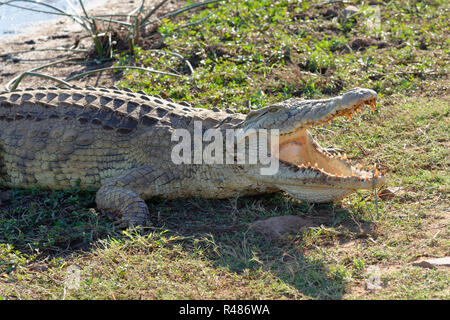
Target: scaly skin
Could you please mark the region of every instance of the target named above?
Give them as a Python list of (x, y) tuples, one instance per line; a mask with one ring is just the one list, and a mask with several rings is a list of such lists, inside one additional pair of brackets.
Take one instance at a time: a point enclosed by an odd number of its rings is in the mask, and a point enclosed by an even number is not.
[[(26, 188), (36, 186), (53, 189), (66, 189), (78, 183), (81, 188), (93, 188), (97, 190), (96, 203), (101, 211), (116, 214), (122, 223), (129, 226), (144, 225), (148, 220), (149, 212), (144, 201), (152, 197), (181, 198), (192, 197), (223, 198), (262, 193), (284, 191), (300, 199), (313, 202), (334, 201), (360, 188), (370, 188), (373, 183), (368, 178), (372, 173), (358, 170), (345, 161), (332, 156), (318, 146), (306, 129), (310, 125), (353, 111), (362, 103), (373, 104), (376, 95), (372, 90), (356, 89), (341, 97), (325, 100), (307, 101), (292, 99), (251, 113), (247, 116), (227, 111), (197, 109), (127, 90), (121, 91), (114, 88), (74, 88), (68, 89), (39, 88), (0, 94), (0, 186)], [(201, 121), (203, 129), (217, 128), (225, 136), (226, 129), (280, 129), (279, 150), (280, 167), (277, 174), (263, 177), (260, 173), (261, 164), (173, 164), (170, 152), (179, 141), (172, 141), (172, 135), (175, 129), (185, 129), (194, 134), (194, 121)], [(376, 183), (384, 183), (384, 176), (376, 172)]]

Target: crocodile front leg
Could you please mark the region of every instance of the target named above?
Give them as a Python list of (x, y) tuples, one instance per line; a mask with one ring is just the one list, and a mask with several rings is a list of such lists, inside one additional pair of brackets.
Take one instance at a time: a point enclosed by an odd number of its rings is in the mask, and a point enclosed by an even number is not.
[(120, 217), (120, 225), (130, 227), (143, 226), (148, 223), (149, 215), (147, 206), (142, 198), (137, 194), (129, 189), (108, 185), (99, 188), (96, 194), (96, 203), (101, 212), (114, 215)]
[(96, 196), (96, 202), (100, 211), (118, 216), (120, 219), (120, 225), (131, 227), (142, 226), (149, 224), (149, 212), (142, 195), (146, 194), (147, 199), (151, 194), (151, 190), (157, 190), (159, 186), (169, 183), (171, 175), (162, 173), (160, 168), (156, 169), (149, 166), (144, 166), (128, 170), (110, 180), (97, 191)]

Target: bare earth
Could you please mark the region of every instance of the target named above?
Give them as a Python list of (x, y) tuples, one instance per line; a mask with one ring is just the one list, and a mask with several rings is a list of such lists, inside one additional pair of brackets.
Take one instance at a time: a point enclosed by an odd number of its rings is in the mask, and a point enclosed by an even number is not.
[[(72, 58), (79, 58), (89, 60), (83, 52), (79, 53), (60, 51), (33, 51), (52, 48), (71, 48), (78, 42), (76, 49), (91, 49), (92, 41), (82, 27), (69, 18), (40, 22), (27, 29), (26, 33), (12, 36), (0, 37), (0, 91), (4, 91), (6, 83), (23, 72), (39, 66), (60, 60)], [(140, 5), (141, 0), (117, 0), (112, 2), (106, 1), (97, 1), (87, 9), (89, 14), (127, 14)], [(68, 76), (111, 65), (111, 62), (100, 64), (93, 63), (88, 65), (77, 63), (66, 62), (36, 71), (63, 79)], [(113, 85), (116, 81), (111, 72), (106, 72), (70, 82), (81, 86)], [(21, 81), (19, 88), (55, 85), (55, 82), (42, 78), (28, 76)], [(180, 1), (170, 0), (157, 11), (158, 16), (179, 7)], [(151, 9), (157, 0), (146, 1), (146, 12)], [(24, 53), (15, 52), (29, 51)]]

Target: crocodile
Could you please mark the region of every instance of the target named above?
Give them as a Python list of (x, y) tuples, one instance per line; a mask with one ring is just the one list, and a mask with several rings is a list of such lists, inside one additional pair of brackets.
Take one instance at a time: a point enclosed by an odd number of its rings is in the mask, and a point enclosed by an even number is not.
[[(145, 201), (153, 197), (178, 198), (225, 198), (283, 191), (297, 199), (310, 202), (330, 202), (341, 199), (359, 189), (368, 189), (386, 182), (386, 174), (375, 169), (363, 170), (346, 158), (321, 147), (307, 128), (330, 122), (340, 116), (351, 117), (366, 105), (375, 108), (377, 95), (372, 89), (354, 88), (339, 96), (327, 99), (311, 100), (293, 98), (244, 114), (225, 109), (211, 109), (195, 108), (185, 103), (178, 103), (127, 89), (98, 87), (74, 88), (39, 87), (0, 93), (0, 186), (4, 188), (28, 188), (36, 186), (58, 190), (67, 189), (76, 184), (82, 189), (93, 189), (96, 193), (95, 199), (97, 207), (101, 212), (114, 215), (118, 224), (131, 227), (148, 225), (149, 211)], [(257, 135), (264, 130), (277, 130), (276, 138), (269, 139), (268, 156), (279, 163), (276, 174), (261, 174), (262, 163), (242, 163), (232, 154), (230, 163), (173, 162), (173, 150), (180, 141), (174, 138), (175, 129), (183, 129), (195, 136), (196, 123), (201, 123), (201, 133), (213, 128), (225, 136), (227, 131), (241, 129), (246, 132), (253, 128)], [(224, 148), (225, 157), (233, 153), (238, 139), (232, 139), (231, 148)], [(190, 142), (206, 147), (208, 142), (197, 138)], [(248, 153), (250, 145), (246, 143), (243, 151)]]

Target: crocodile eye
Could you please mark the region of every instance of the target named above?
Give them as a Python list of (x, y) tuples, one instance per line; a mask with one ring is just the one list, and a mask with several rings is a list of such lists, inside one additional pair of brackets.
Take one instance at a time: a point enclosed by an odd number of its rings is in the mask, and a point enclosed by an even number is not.
[(252, 119), (253, 120), (257, 119), (260, 117), (261, 117), (270, 112), (271, 113), (276, 112), (283, 109), (283, 107), (279, 106), (270, 106), (260, 109), (256, 110), (252, 110), (247, 116), (246, 120)]
[(247, 114), (246, 119), (247, 120), (253, 118), (257, 117), (255, 116), (260, 116), (261, 114), (259, 112), (255, 111), (249, 111), (251, 112)]

